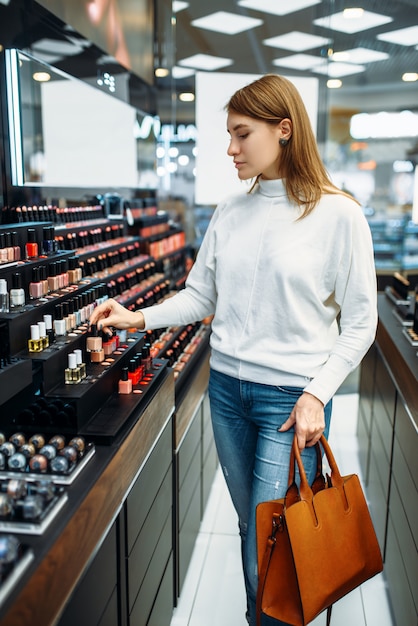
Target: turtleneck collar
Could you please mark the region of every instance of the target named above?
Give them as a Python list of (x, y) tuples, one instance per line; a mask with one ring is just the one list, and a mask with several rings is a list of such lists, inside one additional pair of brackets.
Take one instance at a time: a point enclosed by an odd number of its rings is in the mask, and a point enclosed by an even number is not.
[(286, 191), (284, 183), (284, 179), (280, 179), (268, 180), (259, 178), (258, 182), (260, 194), (270, 197), (276, 197), (287, 196)]

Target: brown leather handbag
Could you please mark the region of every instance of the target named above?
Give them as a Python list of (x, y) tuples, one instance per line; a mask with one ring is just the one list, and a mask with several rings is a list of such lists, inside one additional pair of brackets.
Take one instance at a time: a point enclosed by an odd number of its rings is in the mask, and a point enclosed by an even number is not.
[[(317, 456), (317, 472), (312, 487), (308, 484), (300, 453), (295, 435), (290, 458), (289, 481), (286, 498), (260, 503), (256, 508), (256, 519), (259, 580), (257, 598), (257, 624), (260, 625), (262, 613), (294, 626), (305, 626), (327, 608), (327, 624), (330, 623), (332, 604), (383, 569), (381, 553), (360, 481), (356, 474), (341, 476), (330, 447), (324, 436), (316, 446)], [(322, 472), (322, 454), (320, 445), (324, 450), (331, 472), (325, 479)], [(299, 468), (300, 486), (295, 482), (295, 462)]]

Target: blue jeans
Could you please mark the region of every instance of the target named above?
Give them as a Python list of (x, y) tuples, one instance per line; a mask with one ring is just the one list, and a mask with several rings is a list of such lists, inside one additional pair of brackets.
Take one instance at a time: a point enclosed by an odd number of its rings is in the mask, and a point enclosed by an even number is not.
[[(237, 512), (242, 551), (243, 568), (247, 597), (247, 616), (250, 626), (256, 626), (256, 597), (258, 580), (255, 517), (256, 505), (260, 502), (284, 497), (287, 488), (290, 451), (295, 431), (278, 432), (278, 428), (285, 422), (302, 392), (302, 388), (273, 386), (238, 380), (211, 369), (209, 384), (209, 393), (213, 430), (219, 459), (234, 506)], [(308, 481), (312, 482), (315, 475), (316, 465), (316, 450), (311, 447), (303, 450), (302, 457)], [(332, 408), (330, 401), (325, 408), (325, 436), (328, 436)], [(277, 626), (283, 622), (263, 617), (263, 625)]]

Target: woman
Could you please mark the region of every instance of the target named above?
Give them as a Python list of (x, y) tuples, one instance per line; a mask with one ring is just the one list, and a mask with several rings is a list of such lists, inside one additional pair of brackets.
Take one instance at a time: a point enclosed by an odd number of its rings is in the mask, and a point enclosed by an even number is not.
[(234, 93), (226, 107), (229, 151), (241, 180), (255, 179), (249, 192), (230, 198), (217, 207), (184, 290), (162, 304), (131, 313), (110, 299), (94, 311), (91, 322), (107, 327), (147, 329), (190, 323), (214, 314), (211, 338), (211, 368), (209, 388), (213, 426), (220, 463), (239, 519), (248, 607), (247, 620), (253, 626), (256, 622), (257, 559), (255, 533), (255, 509), (258, 502), (285, 496), (291, 443), (295, 432), (308, 476), (313, 481), (315, 469), (314, 445), (329, 429), (332, 397), (349, 373), (355, 369), (373, 341), (376, 329), (376, 283), (371, 235), (360, 205), (332, 184), (321, 161), (306, 109), (293, 83), (278, 75), (266, 75)]

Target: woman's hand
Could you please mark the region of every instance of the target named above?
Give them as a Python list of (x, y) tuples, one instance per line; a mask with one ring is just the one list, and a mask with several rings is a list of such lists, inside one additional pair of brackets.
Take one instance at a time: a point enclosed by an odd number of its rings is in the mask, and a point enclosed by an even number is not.
[(319, 440), (325, 428), (324, 407), (323, 403), (316, 397), (306, 392), (304, 392), (299, 398), (294, 407), (289, 417), (279, 430), (281, 432), (289, 430), (294, 425), (298, 444), (300, 451), (306, 447), (310, 447), (315, 445)]
[(145, 319), (140, 311), (134, 312), (130, 311), (113, 299), (109, 299), (104, 302), (95, 308), (89, 320), (90, 324), (96, 324), (100, 330), (110, 327), (114, 327), (122, 330), (126, 330), (130, 328), (136, 328), (143, 330), (145, 326)]

